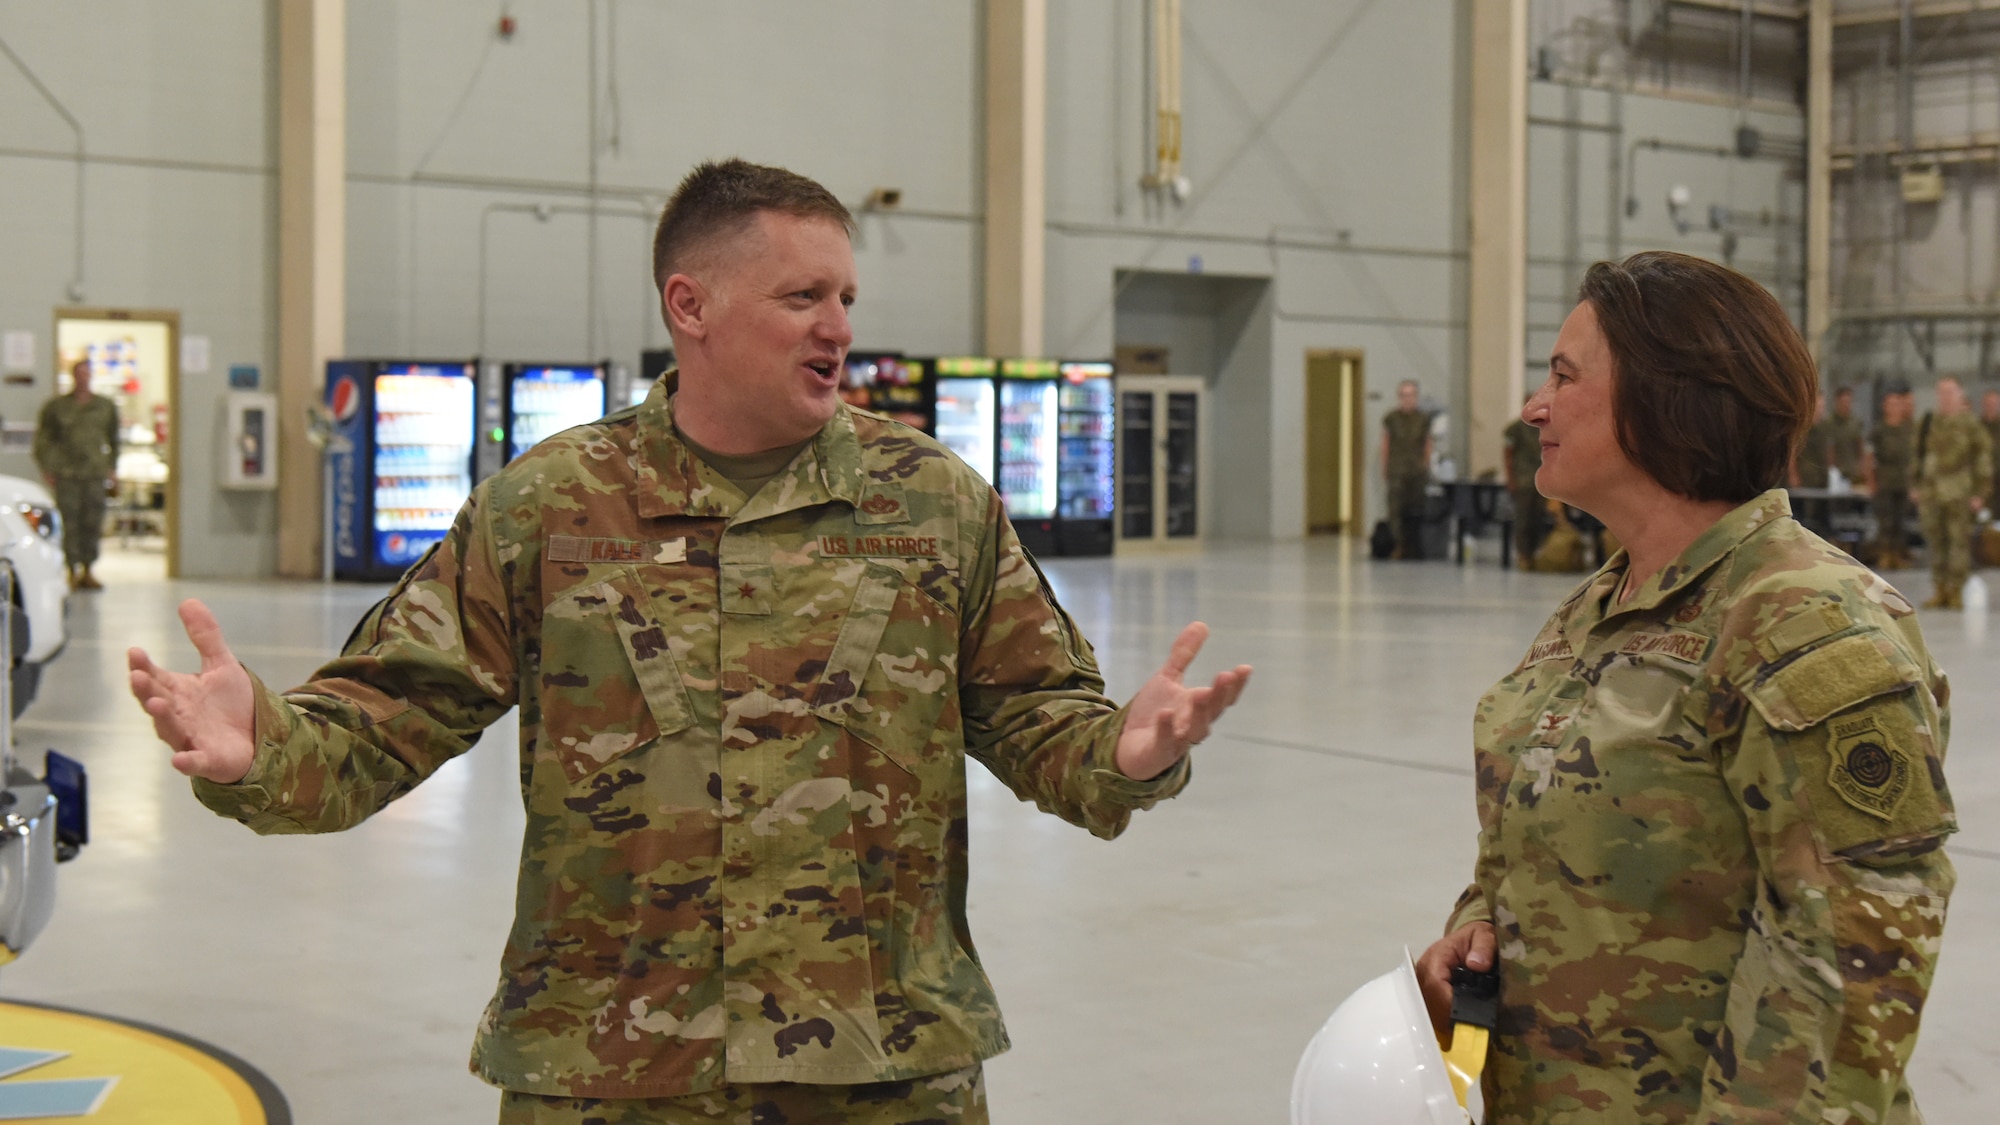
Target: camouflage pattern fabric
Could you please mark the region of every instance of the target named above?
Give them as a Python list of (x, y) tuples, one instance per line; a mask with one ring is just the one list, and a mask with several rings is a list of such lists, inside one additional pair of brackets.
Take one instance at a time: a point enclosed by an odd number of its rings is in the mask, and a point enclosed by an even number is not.
[(1993, 489), (1993, 448), (1985, 427), (1972, 414), (1962, 412), (1933, 418), (1917, 480), (1919, 514), (1936, 584), (1942, 590), (1954, 590), (1968, 579), (1972, 563), (1972, 534), (1975, 520), (1969, 501), (1974, 497), (1987, 497)]
[(114, 475), (119, 438), (117, 407), (108, 399), (98, 394), (83, 402), (70, 393), (46, 400), (39, 412), (33, 446), (33, 459), (42, 473), (58, 478), (94, 479), (100, 486)]
[(1982, 426), (1986, 430), (1992, 451), (1989, 470), (1992, 481), (1987, 500), (1987, 515), (1989, 519), (2000, 516), (2000, 420), (1982, 421)]
[(354, 825), (431, 774), (517, 703), (526, 829), (514, 922), (472, 1056), (476, 1073), (507, 1090), (568, 1097), (659, 1098), (716, 1090), (726, 1083), (865, 1083), (925, 1077), (969, 1066), (1009, 1045), (967, 928), (966, 756), (975, 757), (1019, 796), (1109, 839), (1131, 815), (1185, 786), (1187, 763), (1145, 783), (1123, 777), (1112, 757), (1125, 714), (1104, 696), (1096, 660), (1010, 528), (994, 490), (939, 443), (901, 424), (843, 408), (784, 472), (748, 499), (676, 438), (664, 380), (643, 404), (545, 441), (478, 488), (442, 544), (360, 622), (343, 655), (283, 697), (259, 688), (256, 764), (238, 786), (194, 785), (204, 803), (265, 833), (334, 831)]
[(52, 490), (62, 523), (62, 546), (66, 564), (71, 567), (89, 567), (98, 560), (106, 516), (107, 500), (103, 478), (58, 477)]
[(1844, 417), (1833, 415), (1825, 419), (1833, 467), (1837, 468), (1851, 485), (1862, 481), (1865, 437), (1860, 420), (1852, 416)]
[(1904, 1076), (1938, 952), (1953, 872), (1940, 843), (1957, 825), (1942, 771), (1948, 732), (1946, 679), (1927, 654), (1910, 604), (1878, 577), (1794, 522), (1782, 490), (1769, 491), (1731, 512), (1620, 605), (1627, 558), (1621, 550), (1559, 606), (1519, 665), (1478, 702), (1475, 731), (1480, 836), (1476, 880), (1462, 896), (1448, 928), (1487, 919), (1498, 934), (1502, 1008), (1483, 1081), (1489, 1125), (1571, 1122), (1839, 1122), (1902, 1125), (1920, 1120)]
[(1818, 420), (1810, 429), (1801, 445), (1795, 464), (1802, 487), (1822, 489), (1828, 487), (1832, 448), (1832, 418)]
[(789, 1084), (729, 1085), (710, 1092), (669, 1099), (576, 1099), (504, 1092), (498, 1125), (947, 1125), (987, 1125), (989, 1118), (981, 1069), (978, 1065), (929, 1078), (848, 1086), (816, 1086)]
[(1389, 477), (1429, 477), (1429, 465), (1425, 452), (1431, 426), (1430, 416), (1422, 411), (1410, 411), (1393, 410), (1384, 415), (1383, 426), (1388, 436), (1387, 469)]
[(1523, 566), (1527, 566), (1548, 530), (1549, 520), (1546, 502), (1535, 486), (1535, 478), (1542, 461), (1539, 430), (1527, 422), (1517, 419), (1506, 428), (1503, 437), (1504, 453), (1511, 467), (1513, 488), (1510, 493), (1513, 506), (1515, 548), (1523, 558)]
[(1878, 566), (1888, 567), (1904, 563), (1903, 553), (1908, 546), (1907, 529), (1911, 481), (1916, 441), (1916, 422), (1906, 421), (1898, 425), (1878, 424), (1869, 437), (1875, 460), (1875, 487), (1871, 506), (1875, 517), (1877, 532)]

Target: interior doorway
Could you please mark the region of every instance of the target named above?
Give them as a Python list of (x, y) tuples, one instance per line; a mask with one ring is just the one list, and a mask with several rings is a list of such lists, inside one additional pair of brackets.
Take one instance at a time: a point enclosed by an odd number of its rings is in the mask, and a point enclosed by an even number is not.
[(1362, 536), (1365, 510), (1366, 448), (1364, 426), (1365, 381), (1363, 352), (1356, 350), (1313, 350), (1306, 353), (1305, 389), (1306, 449), (1306, 534)]
[(92, 363), (92, 391), (109, 399), (118, 407), (121, 442), (116, 461), (115, 493), (109, 502), (102, 549), (112, 572), (106, 578), (179, 577), (178, 475), (180, 317), (177, 311), (61, 307), (55, 312), (54, 394), (67, 394), (72, 388), (71, 367), (81, 359)]

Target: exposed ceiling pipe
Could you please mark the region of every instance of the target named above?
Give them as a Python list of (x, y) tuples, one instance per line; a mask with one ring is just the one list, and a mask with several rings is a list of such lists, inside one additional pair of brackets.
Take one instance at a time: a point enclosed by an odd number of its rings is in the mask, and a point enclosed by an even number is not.
[(0, 49), (47, 103), (73, 131), (75, 144), (74, 249), (73, 273), (67, 292), (69, 300), (79, 302), (85, 299), (85, 135), (81, 124), (41, 81), (4, 39), (0, 36)]
[(1167, 191), (1177, 203), (1185, 202), (1192, 188), (1182, 169), (1182, 114), (1181, 87), (1182, 63), (1181, 0), (1151, 0), (1152, 38), (1153, 115), (1156, 140), (1153, 169), (1141, 183), (1148, 189)]

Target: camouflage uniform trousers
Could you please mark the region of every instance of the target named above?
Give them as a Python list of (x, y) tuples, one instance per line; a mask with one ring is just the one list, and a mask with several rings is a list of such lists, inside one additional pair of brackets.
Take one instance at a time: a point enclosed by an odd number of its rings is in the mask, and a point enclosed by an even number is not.
[(1387, 518), (1395, 538), (1397, 558), (1414, 558), (1419, 556), (1421, 544), (1408, 541), (1408, 537), (1420, 526), (1426, 503), (1428, 476), (1421, 474), (1392, 474), (1387, 483)]
[(63, 549), (66, 563), (73, 568), (91, 566), (97, 561), (106, 512), (106, 496), (103, 478), (94, 477), (57, 477), (53, 491), (63, 528)]
[(1931, 567), (1936, 588), (1941, 591), (1951, 591), (1963, 586), (1970, 575), (1972, 560), (1974, 517), (1969, 500), (1963, 497), (1932, 500), (1926, 495), (1919, 503), (1919, 514), (1924, 538), (1931, 555)]
[(1907, 486), (1882, 484), (1877, 487), (1873, 500), (1873, 510), (1877, 525), (1877, 548), (1880, 555), (1876, 566), (1883, 568), (1895, 565), (1908, 549), (1907, 516), (1910, 501)]
[[(1550, 523), (1546, 499), (1533, 487), (1514, 490), (1511, 494), (1514, 513), (1513, 534), (1514, 548), (1520, 560), (1531, 560), (1548, 532)], [(1528, 566), (1528, 562), (1524, 561), (1519, 565)]]
[(989, 1125), (981, 1065), (921, 1079), (842, 1086), (805, 1085), (785, 1083), (729, 1085), (705, 1093), (659, 1099), (576, 1099), (503, 1091), (499, 1125)]

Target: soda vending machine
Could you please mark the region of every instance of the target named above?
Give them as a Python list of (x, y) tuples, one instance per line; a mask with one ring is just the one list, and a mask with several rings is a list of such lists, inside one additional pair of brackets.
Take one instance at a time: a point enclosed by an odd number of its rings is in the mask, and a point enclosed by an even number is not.
[(339, 439), (329, 460), (331, 493), (330, 530), (334, 577), (366, 581), (391, 581), (443, 538), (472, 489), (477, 431), (477, 364), (473, 361), (410, 361), (334, 360), (327, 367), (326, 400)]
[(986, 357), (946, 357), (928, 361), (929, 370), (934, 374), (934, 436), (991, 483), (996, 481), (997, 392), (995, 387), (996, 361)]
[(546, 365), (510, 364), (502, 366), (500, 383), (504, 404), (506, 461), (512, 461), (540, 441), (560, 431), (602, 418), (608, 411), (609, 362), (592, 365)]
[(931, 434), (935, 424), (935, 403), (925, 361), (905, 358), (899, 353), (850, 353), (846, 359), (841, 397), (850, 404), (888, 417)]
[(1002, 359), (998, 382), (999, 406), (999, 433), (998, 488), (1021, 543), (1033, 554), (1053, 555), (1058, 547), (1056, 527), (1058, 492), (1058, 436), (1060, 365), (1052, 359)]
[(1109, 555), (1114, 549), (1115, 463), (1115, 418), (1114, 365), (1109, 362), (1066, 362), (1061, 365), (1061, 381), (1058, 386), (1058, 433), (1057, 535), (1060, 552), (1065, 555)]

